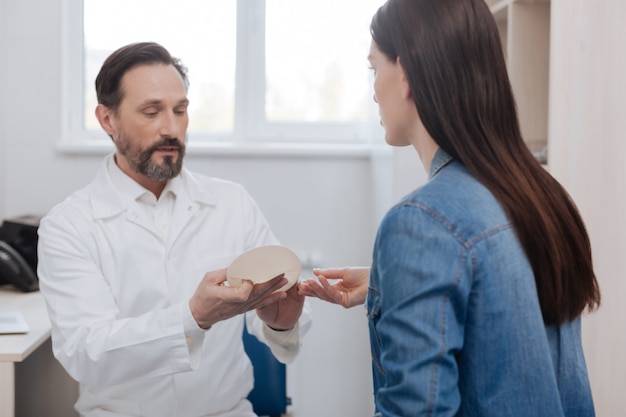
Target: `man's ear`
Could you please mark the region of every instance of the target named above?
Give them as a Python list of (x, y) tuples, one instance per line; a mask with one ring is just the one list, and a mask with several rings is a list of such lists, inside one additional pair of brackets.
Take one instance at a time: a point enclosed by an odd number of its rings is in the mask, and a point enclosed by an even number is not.
[(400, 67), (401, 73), (402, 92), (405, 99), (412, 99), (412, 96), (409, 83), (403, 66), (400, 60), (400, 57), (397, 57), (397, 65)]
[(112, 138), (113, 138), (116, 131), (114, 121), (115, 116), (111, 109), (102, 104), (98, 104), (95, 110), (95, 114), (103, 130)]

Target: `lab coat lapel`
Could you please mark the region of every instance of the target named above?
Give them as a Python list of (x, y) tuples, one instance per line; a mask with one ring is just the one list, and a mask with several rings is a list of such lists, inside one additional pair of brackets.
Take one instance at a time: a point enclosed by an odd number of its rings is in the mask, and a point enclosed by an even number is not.
[(145, 214), (140, 210), (136, 201), (133, 201), (129, 206), (126, 212), (126, 220), (156, 235), (155, 231), (153, 229), (153, 222), (146, 218)]
[(140, 227), (156, 235), (151, 222), (140, 209), (137, 202), (133, 200), (133, 196), (126, 196), (119, 192), (109, 174), (107, 169), (107, 165), (113, 157), (113, 154), (109, 154), (104, 160), (96, 176), (88, 187), (88, 191), (91, 197), (92, 207), (94, 219), (98, 220), (123, 215), (127, 221)]
[[(94, 218), (100, 219), (119, 215), (125, 211), (126, 220), (156, 235), (152, 227), (152, 222), (145, 218), (138, 206), (136, 201), (129, 202), (127, 198), (123, 198), (117, 191), (107, 172), (106, 166), (108, 159), (113, 156), (111, 154), (103, 163), (96, 177), (89, 187), (92, 198), (92, 206)], [(207, 206), (214, 206), (217, 202), (213, 193), (201, 185), (193, 173), (184, 168), (180, 174), (181, 185), (176, 191), (176, 202), (172, 216), (172, 220), (166, 244), (171, 247), (184, 229), (200, 209)]]
[(216, 203), (215, 197), (210, 190), (203, 188), (193, 174), (189, 171), (183, 168), (180, 175), (181, 185), (177, 191), (176, 196), (176, 202), (173, 214), (170, 232), (168, 238), (168, 246), (171, 247), (199, 210), (207, 206), (214, 206)]
[(169, 247), (171, 247), (198, 210), (199, 206), (196, 202), (192, 201), (186, 193), (182, 193), (181, 195), (177, 195), (172, 218), (171, 226), (167, 241)]

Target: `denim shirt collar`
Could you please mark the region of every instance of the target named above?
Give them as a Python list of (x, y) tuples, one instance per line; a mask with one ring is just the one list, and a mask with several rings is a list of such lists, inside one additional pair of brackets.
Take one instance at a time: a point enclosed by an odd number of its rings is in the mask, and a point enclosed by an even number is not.
[(431, 162), (429, 176), (429, 180), (436, 176), (439, 171), (454, 158), (448, 154), (442, 149), (438, 148)]

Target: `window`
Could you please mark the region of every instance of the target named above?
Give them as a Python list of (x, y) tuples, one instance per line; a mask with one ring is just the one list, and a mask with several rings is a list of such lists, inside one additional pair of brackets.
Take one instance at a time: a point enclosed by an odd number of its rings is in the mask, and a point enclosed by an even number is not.
[(189, 141), (359, 143), (378, 141), (382, 136), (378, 124), (378, 110), (372, 99), (371, 76), (366, 59), (370, 44), (369, 25), (372, 15), (385, 0), (193, 0), (171, 1), (167, 0), (64, 0), (65, 31), (65, 125), (70, 141), (106, 138), (93, 114), (96, 103), (94, 81), (104, 59), (119, 46), (138, 41), (157, 41), (188, 66), (190, 82), (190, 116)]

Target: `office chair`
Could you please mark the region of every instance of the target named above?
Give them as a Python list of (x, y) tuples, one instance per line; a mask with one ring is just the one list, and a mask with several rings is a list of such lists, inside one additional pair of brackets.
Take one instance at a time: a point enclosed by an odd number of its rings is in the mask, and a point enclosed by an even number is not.
[(287, 397), (286, 388), (286, 366), (275, 358), (268, 346), (259, 341), (256, 337), (248, 333), (244, 323), (243, 338), (244, 348), (252, 363), (254, 374), (254, 386), (247, 399), (252, 403), (254, 412), (260, 416), (279, 417), (286, 413), (286, 407), (291, 404), (291, 399)]

